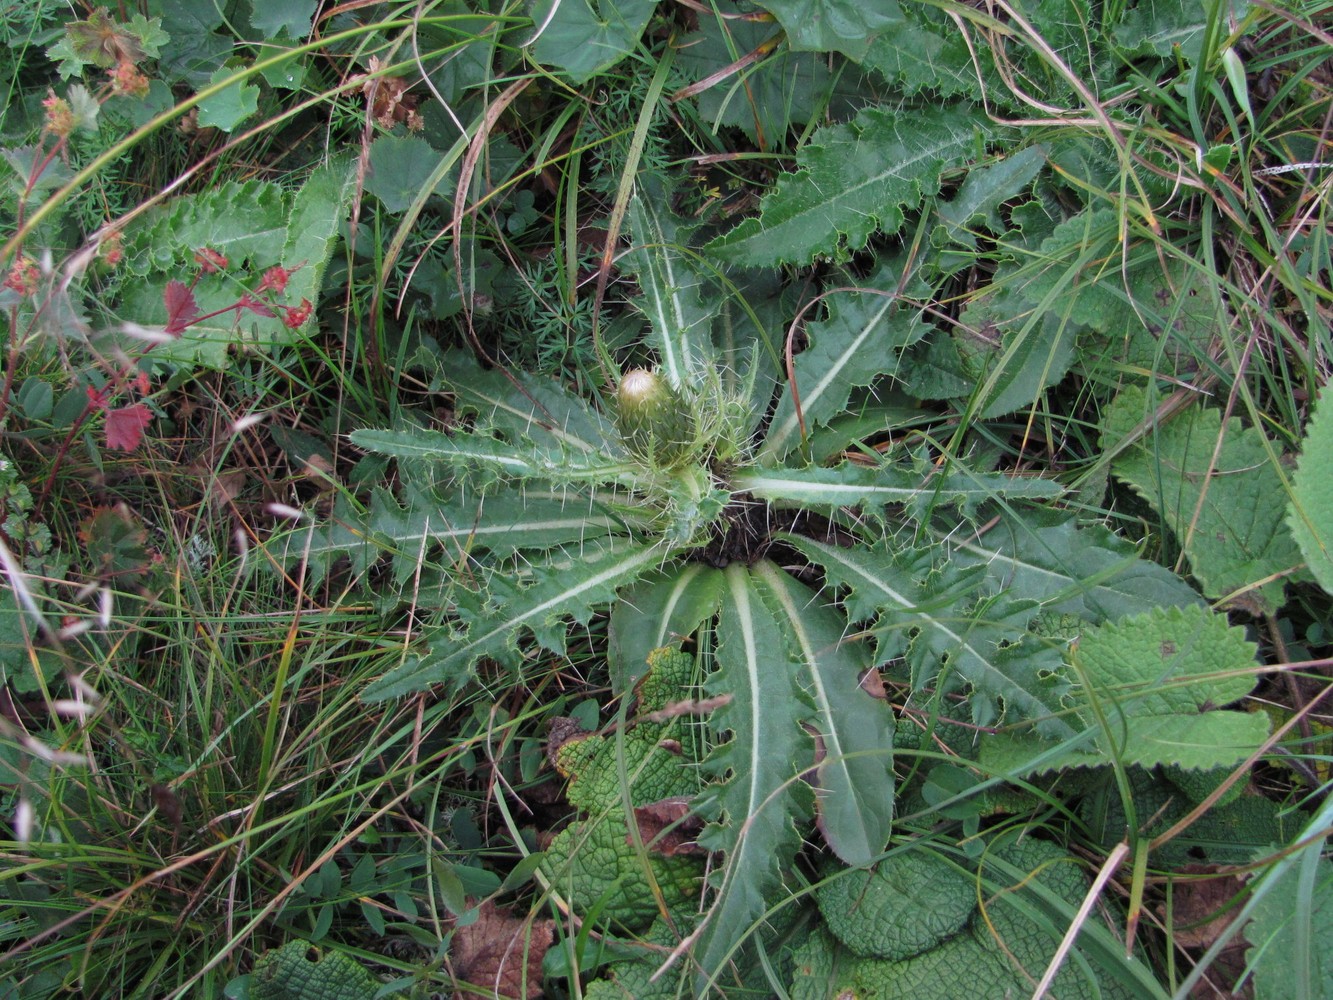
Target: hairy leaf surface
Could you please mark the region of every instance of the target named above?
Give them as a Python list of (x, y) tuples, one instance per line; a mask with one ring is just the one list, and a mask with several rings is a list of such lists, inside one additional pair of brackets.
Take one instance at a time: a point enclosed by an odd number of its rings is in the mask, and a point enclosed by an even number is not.
[(1288, 505), (1287, 523), (1314, 577), (1328, 593), (1333, 594), (1333, 391), (1325, 389), (1308, 425), (1297, 470), (1293, 478), (1292, 495)]

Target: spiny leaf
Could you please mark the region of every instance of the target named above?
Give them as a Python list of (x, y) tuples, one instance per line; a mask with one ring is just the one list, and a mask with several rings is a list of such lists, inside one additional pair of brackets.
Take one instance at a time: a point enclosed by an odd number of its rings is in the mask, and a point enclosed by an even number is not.
[(850, 123), (821, 129), (798, 155), (798, 172), (781, 177), (772, 193), (763, 198), (761, 218), (748, 220), (706, 247), (722, 259), (745, 266), (758, 267), (788, 263), (809, 264), (817, 254), (836, 255), (862, 248), (876, 228), (891, 236), (904, 224), (904, 209), (914, 210), (939, 190), (941, 172), (979, 151), (979, 137), (990, 129), (984, 115), (957, 108), (894, 111), (869, 107)]
[(507, 665), (517, 665), (523, 657), (516, 641), (526, 631), (543, 647), (562, 653), (567, 622), (586, 623), (597, 608), (612, 602), (617, 588), (631, 582), (665, 555), (652, 545), (608, 546), (599, 551), (590, 546), (573, 558), (552, 559), (531, 569), (522, 580), (500, 570), (491, 576), (487, 592), (477, 593), (458, 588), (457, 610), (461, 625), (453, 635), (437, 634), (426, 657), (408, 662), (368, 685), (362, 696), (369, 703), (415, 693), (440, 683), (457, 692), (471, 679), (474, 665), (484, 655)]
[(1114, 620), (1157, 608), (1200, 603), (1198, 594), (1176, 575), (1156, 563), (1140, 558), (1134, 545), (1099, 524), (1079, 526), (1074, 515), (1039, 509), (1021, 510), (1010, 507), (999, 513), (999, 520), (978, 536), (960, 532), (936, 532), (937, 540), (948, 548), (950, 563), (959, 567), (982, 566), (995, 587), (1008, 586), (1014, 592), (1042, 603), (1045, 611), (1077, 615), (1093, 622)]
[(712, 753), (704, 765), (720, 780), (707, 788), (698, 804), (699, 811), (714, 821), (699, 839), (700, 845), (726, 854), (722, 880), (694, 954), (702, 970), (698, 978), (700, 996), (707, 992), (703, 985), (722, 972), (727, 957), (762, 915), (802, 841), (795, 822), (809, 816), (811, 793), (797, 775), (813, 759), (814, 745), (800, 724), (811, 710), (796, 661), (789, 657), (780, 627), (743, 566), (732, 564), (726, 568), (715, 672), (706, 685), (710, 695), (730, 695), (730, 701), (711, 716), (713, 728), (732, 735)]
[(980, 100), (983, 95), (981, 84), (978, 80), (978, 64), (987, 84), (985, 92), (992, 99), (1004, 100), (1006, 88), (989, 84), (1002, 84), (990, 60), (975, 60), (966, 38), (940, 11), (920, 5), (912, 5), (903, 10), (904, 22), (874, 38), (861, 63), (864, 68), (874, 70), (908, 96), (928, 90), (944, 97), (964, 96)]
[(763, 596), (789, 636), (788, 645), (801, 665), (816, 711), (809, 719), (823, 747), (817, 769), (817, 803), (822, 834), (836, 855), (849, 866), (869, 865), (886, 847), (894, 809), (894, 779), (892, 770), (893, 716), (886, 702), (871, 697), (861, 686), (862, 676), (871, 668), (869, 652), (864, 643), (844, 639), (846, 619), (820, 601), (818, 595), (766, 560), (752, 566), (755, 587)]
[(731, 485), (735, 491), (750, 493), (761, 499), (817, 507), (856, 505), (868, 508), (892, 503), (914, 505), (919, 513), (929, 506), (959, 502), (975, 503), (998, 496), (1044, 498), (1056, 497), (1063, 491), (1059, 484), (1049, 480), (993, 474), (958, 472), (932, 477), (914, 469), (895, 465), (875, 467), (845, 463), (838, 467), (795, 470), (743, 470), (732, 476)]
[(708, 305), (703, 304), (704, 279), (693, 260), (682, 251), (691, 230), (670, 215), (664, 185), (651, 175), (638, 182), (628, 211), (635, 249), (623, 259), (623, 265), (635, 276), (643, 294), (637, 304), (651, 322), (652, 343), (659, 355), (658, 369), (673, 389), (696, 385), (712, 360), (709, 325), (716, 312), (718, 297), (712, 294)]
[(851, 589), (846, 598), (849, 621), (871, 620), (877, 644), (876, 664), (904, 656), (912, 674), (913, 689), (920, 690), (937, 681), (946, 691), (964, 682), (973, 689), (973, 717), (978, 724), (990, 725), (1011, 714), (1010, 722), (1035, 721), (1038, 731), (1054, 736), (1070, 735), (1070, 726), (1059, 717), (1067, 684), (1059, 651), (1030, 640), (1025, 626), (1037, 607), (1034, 602), (998, 600), (986, 583), (980, 566), (964, 570), (949, 564), (934, 565), (934, 550), (898, 546), (891, 541), (851, 548), (832, 546), (790, 534), (782, 538), (825, 569), (829, 583)]
[(531, 478), (567, 482), (607, 482), (628, 477), (631, 481), (636, 471), (635, 463), (615, 456), (595, 455), (569, 455), (553, 449), (525, 448), (489, 437), (461, 432), (453, 434), (429, 430), (405, 428), (400, 430), (356, 430), (349, 437), (357, 447), (403, 459), (438, 461), (460, 472), (481, 472), (483, 484), (489, 478), (506, 477), (517, 479)]
[(653, 650), (670, 645), (692, 635), (699, 626), (716, 614), (722, 594), (723, 577), (720, 571), (696, 561), (677, 568), (669, 568), (644, 577), (622, 592), (612, 612), (609, 629), (610, 663), (613, 686), (617, 692), (629, 689), (646, 668), (648, 657)]
[(794, 389), (799, 392), (801, 409), (798, 416), (792, 390), (784, 391), (757, 459), (763, 465), (782, 459), (801, 443), (801, 417), (807, 429), (824, 424), (845, 410), (852, 388), (868, 385), (885, 374), (893, 374), (895, 354), (920, 339), (929, 329), (915, 309), (901, 304), (895, 294), (904, 261), (894, 260), (885, 263), (861, 290), (831, 297), (828, 319), (809, 325), (810, 345), (794, 359)]

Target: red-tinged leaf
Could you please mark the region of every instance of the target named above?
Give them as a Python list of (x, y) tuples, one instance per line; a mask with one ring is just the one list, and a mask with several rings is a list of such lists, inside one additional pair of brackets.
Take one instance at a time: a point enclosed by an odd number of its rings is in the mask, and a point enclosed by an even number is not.
[(248, 310), (265, 317), (273, 317), (275, 314), (272, 308), (264, 302), (247, 293), (242, 295), (237, 304), (238, 316), (241, 311)]
[(165, 329), (168, 334), (179, 336), (197, 317), (199, 312), (192, 288), (175, 279), (169, 281), (164, 292), (164, 298), (168, 319)]
[(91, 385), (87, 385), (86, 392), (89, 406), (94, 410), (106, 410), (109, 397), (109, 390), (105, 387), (99, 389)]
[(106, 443), (108, 447), (128, 452), (137, 448), (141, 442), (144, 428), (152, 421), (152, 413), (145, 404), (139, 403), (108, 411), (106, 421)]

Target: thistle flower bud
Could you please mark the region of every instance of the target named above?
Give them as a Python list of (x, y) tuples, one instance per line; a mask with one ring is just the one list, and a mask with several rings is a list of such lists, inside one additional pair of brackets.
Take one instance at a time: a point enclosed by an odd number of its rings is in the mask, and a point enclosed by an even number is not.
[(623, 442), (630, 451), (650, 465), (667, 468), (680, 464), (689, 457), (695, 434), (694, 421), (684, 402), (670, 386), (653, 372), (646, 369), (634, 369), (623, 375), (617, 394), (618, 411), (617, 426)]

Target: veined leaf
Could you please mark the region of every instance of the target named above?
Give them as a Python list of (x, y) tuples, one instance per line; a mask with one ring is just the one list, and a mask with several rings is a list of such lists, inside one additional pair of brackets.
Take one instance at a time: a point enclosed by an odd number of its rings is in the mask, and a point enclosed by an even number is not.
[(801, 444), (801, 416), (807, 429), (824, 424), (845, 410), (852, 388), (869, 385), (884, 374), (892, 374), (897, 352), (922, 338), (930, 327), (922, 321), (918, 311), (901, 305), (894, 293), (903, 261), (889, 261), (868, 281), (866, 290), (831, 297), (829, 318), (809, 326), (810, 345), (794, 359), (794, 386), (799, 393), (802, 413), (798, 416), (791, 390), (784, 392), (756, 460), (761, 464), (774, 464)]
[(652, 176), (639, 183), (629, 209), (629, 220), (635, 247), (624, 259), (624, 265), (635, 276), (644, 296), (636, 303), (649, 319), (653, 335), (651, 341), (659, 356), (658, 371), (674, 390), (699, 385), (702, 374), (712, 363), (709, 325), (717, 310), (715, 295), (706, 307), (701, 293), (706, 283), (693, 262), (680, 248), (690, 231), (670, 215), (664, 186)]
[(595, 498), (561, 491), (517, 488), (470, 496), (456, 490), (443, 500), (430, 491), (410, 491), (402, 505), (386, 489), (372, 492), (368, 514), (362, 514), (341, 503), (326, 523), (292, 534), (286, 544), (287, 553), (306, 562), (316, 583), (337, 558), (348, 557), (352, 576), (359, 579), (383, 557), (393, 559), (392, 577), (399, 586), (409, 580), (423, 561), (438, 556), (450, 564), (484, 551), (503, 558), (521, 550), (540, 551), (593, 540), (628, 527), (623, 515), (600, 505)]
[(714, 821), (699, 838), (700, 845), (725, 853), (726, 863), (721, 883), (694, 954), (701, 967), (698, 995), (706, 995), (705, 983), (720, 974), (729, 955), (763, 914), (802, 840), (795, 821), (809, 816), (811, 792), (798, 775), (814, 757), (813, 742), (800, 725), (811, 709), (797, 662), (787, 654), (783, 633), (746, 568), (734, 563), (724, 571), (725, 583), (718, 629), (717, 668), (706, 684), (710, 695), (730, 695), (730, 702), (714, 712), (711, 721), (716, 730), (730, 733), (730, 739), (715, 749), (704, 765), (722, 780), (707, 787), (697, 807)]
[(567, 455), (558, 450), (516, 446), (494, 438), (460, 432), (454, 434), (414, 428), (398, 430), (356, 430), (349, 437), (357, 447), (402, 459), (437, 461), (462, 473), (482, 471), (499, 477), (541, 479), (557, 482), (609, 482), (628, 477), (632, 481), (639, 466), (627, 458), (600, 454)]
[(618, 692), (628, 690), (647, 668), (648, 656), (653, 650), (675, 644), (693, 633), (717, 612), (722, 593), (723, 577), (721, 571), (694, 561), (680, 568), (666, 569), (646, 576), (621, 592), (612, 613), (609, 627), (610, 661), (613, 687)]
[[(1281, 578), (1302, 564), (1300, 553), (1284, 521), (1284, 487), (1262, 433), (1232, 418), (1224, 425), (1216, 408), (1195, 407), (1161, 425), (1120, 456), (1112, 465), (1113, 474), (1127, 483), (1163, 515), (1190, 561), (1190, 569), (1207, 597), (1219, 599), (1246, 589), (1265, 607), (1276, 608), (1283, 603)], [(1103, 440), (1112, 446), (1150, 411), (1144, 391), (1132, 387), (1120, 393), (1105, 420)]]
[(772, 12), (786, 32), (791, 48), (798, 51), (839, 52), (858, 62), (864, 56), (872, 40), (881, 33), (892, 30), (903, 22), (903, 14), (895, 0), (881, 0), (868, 4), (860, 0), (758, 0), (760, 6)]
[(886, 702), (871, 697), (861, 686), (862, 675), (871, 668), (869, 652), (864, 643), (845, 639), (846, 618), (821, 603), (818, 595), (766, 560), (752, 566), (755, 587), (765, 598), (790, 636), (789, 645), (801, 665), (817, 711), (810, 721), (822, 743), (816, 794), (821, 829), (830, 847), (847, 865), (866, 866), (882, 853), (888, 841), (894, 806), (894, 778), (892, 770), (893, 715)]
[[(1148, 767), (1169, 763), (1192, 769), (1232, 766), (1252, 753), (1268, 735), (1269, 721), (1265, 714), (1212, 710), (1245, 697), (1255, 685), (1255, 646), (1245, 638), (1244, 630), (1206, 608), (1196, 605), (1184, 608), (1161, 609), (1083, 632), (1074, 655), (1087, 686), (1075, 689), (1070, 700), (1089, 726), (1097, 726), (1098, 715), (1108, 723), (1097, 742), (1106, 758)], [(1094, 698), (1100, 706), (1096, 716), (1090, 705)]]
[(892, 503), (922, 505), (963, 501), (975, 503), (997, 496), (1047, 498), (1059, 496), (1063, 488), (1052, 480), (991, 474), (951, 473), (941, 477), (924, 477), (917, 470), (894, 465), (871, 467), (846, 463), (836, 468), (743, 470), (731, 477), (732, 490), (750, 493), (761, 499), (816, 507), (853, 505), (867, 507)]
[(754, 268), (784, 263), (809, 264), (817, 254), (836, 255), (862, 248), (876, 228), (891, 236), (903, 226), (904, 209), (913, 210), (938, 191), (942, 171), (979, 152), (979, 138), (990, 128), (983, 114), (957, 108), (907, 109), (897, 111), (869, 107), (851, 123), (821, 129), (797, 157), (799, 171), (779, 178), (774, 190), (763, 199), (761, 218), (747, 220), (729, 233), (711, 242), (707, 249), (727, 261)]
[(525, 373), (483, 369), (471, 355), (459, 350), (445, 353), (445, 364), (457, 411), (475, 416), (475, 431), (497, 431), (512, 440), (528, 440), (539, 446), (589, 453), (620, 452), (619, 437), (610, 421), (558, 381)]
[(876, 664), (904, 656), (911, 670), (913, 688), (918, 691), (937, 681), (946, 691), (965, 681), (973, 690), (973, 718), (987, 726), (1010, 714), (1010, 721), (1034, 720), (1040, 733), (1066, 737), (1072, 730), (1060, 717), (1062, 696), (1068, 687), (1059, 651), (1031, 640), (1025, 627), (1038, 606), (1032, 602), (1004, 602), (992, 594), (979, 567), (963, 569), (947, 564), (935, 566), (933, 549), (898, 548), (892, 541), (846, 549), (788, 534), (783, 539), (824, 568), (830, 585), (848, 587), (848, 617), (852, 622), (871, 620), (877, 644)]
[[(904, 22), (875, 38), (861, 63), (864, 68), (873, 69), (907, 96), (927, 90), (945, 97), (964, 96), (980, 100), (983, 88), (978, 80), (978, 65), (964, 35), (939, 10), (918, 5), (911, 5), (902, 11)], [(992, 99), (1005, 100), (1005, 90), (989, 59), (979, 61), (987, 83), (985, 93)]]
[(584, 625), (596, 609), (612, 602), (617, 588), (632, 581), (664, 556), (660, 548), (633, 544), (609, 547), (599, 552), (589, 547), (576, 558), (555, 559), (531, 568), (523, 580), (498, 572), (491, 576), (487, 593), (475, 593), (459, 588), (457, 610), (462, 626), (454, 635), (438, 635), (430, 644), (430, 652), (423, 659), (411, 661), (369, 684), (362, 695), (365, 701), (374, 702), (419, 692), (437, 684), (448, 684), (454, 692), (470, 681), (475, 663), (484, 655), (507, 665), (516, 665), (522, 658), (516, 640), (527, 631), (544, 647), (562, 653), (568, 621)]
[(1076, 615), (1094, 622), (1114, 620), (1158, 608), (1200, 603), (1199, 595), (1176, 575), (1156, 563), (1140, 558), (1134, 545), (1098, 524), (1079, 527), (1073, 515), (1037, 509), (1018, 512), (1011, 508), (1000, 513), (999, 520), (980, 535), (936, 532), (937, 539), (948, 548), (950, 563), (959, 567), (982, 566), (996, 588), (1005, 587), (1041, 603), (1046, 611)]
[(618, 62), (633, 50), (657, 5), (657, 0), (539, 0), (532, 10), (533, 21), (540, 33), (532, 47), (534, 56), (539, 63), (563, 68), (575, 84), (581, 84)]
[(1330, 472), (1333, 468), (1333, 392), (1325, 388), (1308, 425), (1287, 511), (1287, 523), (1313, 575), (1326, 592), (1333, 594), (1333, 476)]

